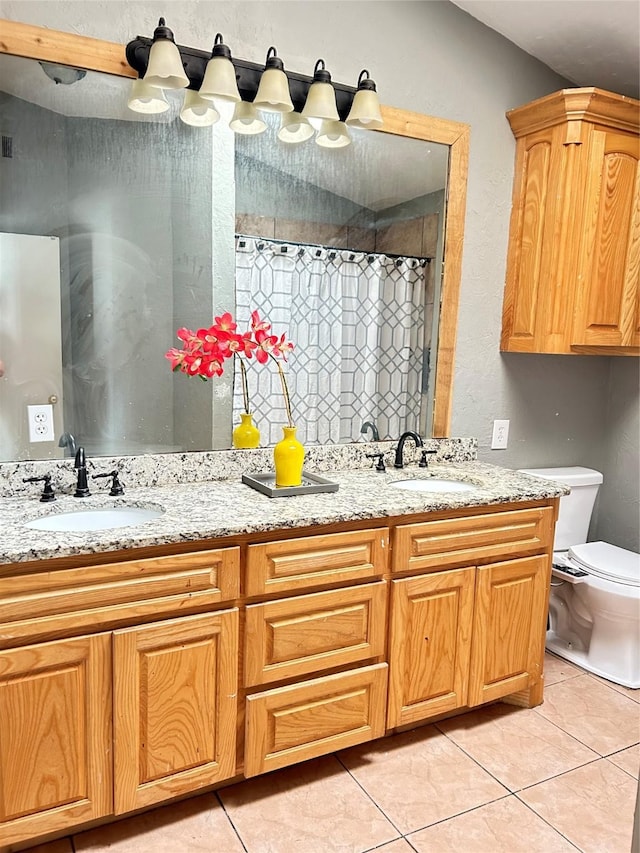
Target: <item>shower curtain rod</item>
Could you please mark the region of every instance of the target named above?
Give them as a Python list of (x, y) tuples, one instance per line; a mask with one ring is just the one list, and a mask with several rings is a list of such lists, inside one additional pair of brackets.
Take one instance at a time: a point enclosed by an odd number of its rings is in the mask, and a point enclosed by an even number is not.
[(426, 256), (399, 254), (384, 252), (368, 251), (360, 249), (350, 249), (345, 247), (329, 246), (322, 244), (316, 244), (302, 241), (286, 240), (268, 237), (259, 237), (255, 235), (249, 235), (236, 233), (235, 237), (252, 239), (282, 245), (296, 245), (308, 247), (325, 249), (329, 251), (360, 253), (369, 256), (377, 255), (386, 257), (393, 260), (409, 258), (424, 262), (428, 264), (435, 258), (432, 256)]

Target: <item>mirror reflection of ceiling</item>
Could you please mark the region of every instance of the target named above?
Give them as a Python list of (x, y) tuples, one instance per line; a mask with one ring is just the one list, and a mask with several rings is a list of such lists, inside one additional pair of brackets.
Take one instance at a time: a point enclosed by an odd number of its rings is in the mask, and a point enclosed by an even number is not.
[[(265, 134), (236, 137), (238, 150), (243, 154), (294, 176), (304, 174), (306, 181), (373, 211), (380, 211), (443, 188), (443, 176), (447, 173), (448, 147), (410, 139), (402, 139), (402, 156), (389, 161), (389, 135), (368, 131), (351, 130), (353, 144), (342, 149), (323, 149), (323, 156), (318, 158), (318, 147), (311, 141), (298, 145), (286, 145), (275, 138), (278, 116), (265, 114), (269, 127)], [(63, 115), (169, 124), (177, 118), (183, 98), (183, 91), (165, 93), (171, 106), (165, 114), (146, 116), (127, 109), (126, 102), (131, 84), (130, 80), (89, 71), (82, 80), (68, 85), (53, 83), (38, 63), (17, 57), (0, 55), (0, 78), (3, 91)], [(206, 132), (206, 128), (188, 128), (195, 135)], [(274, 144), (264, 144), (268, 134)]]

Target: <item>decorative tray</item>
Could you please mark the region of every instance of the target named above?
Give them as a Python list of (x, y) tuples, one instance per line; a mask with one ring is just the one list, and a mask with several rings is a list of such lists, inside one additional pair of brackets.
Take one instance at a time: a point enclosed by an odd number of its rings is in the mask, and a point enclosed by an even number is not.
[(251, 487), (272, 498), (337, 491), (339, 487), (338, 483), (332, 482), (318, 475), (303, 470), (302, 477), (302, 484), (298, 486), (278, 487), (275, 482), (275, 472), (242, 474), (242, 482)]

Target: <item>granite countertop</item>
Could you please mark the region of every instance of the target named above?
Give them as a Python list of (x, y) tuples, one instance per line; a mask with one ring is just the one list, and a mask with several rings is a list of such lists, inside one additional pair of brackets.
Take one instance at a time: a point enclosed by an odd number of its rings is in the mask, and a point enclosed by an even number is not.
[[(322, 471), (323, 478), (339, 483), (338, 492), (271, 498), (234, 479), (127, 489), (123, 497), (115, 498), (95, 492), (90, 498), (77, 499), (69, 495), (60, 495), (54, 503), (46, 504), (33, 497), (5, 497), (0, 499), (0, 564), (104, 552), (283, 529), (406, 515), (476, 506), (547, 499), (561, 496), (569, 491), (566, 486), (477, 461), (432, 463), (427, 471), (414, 465), (380, 474), (373, 469)], [(87, 532), (47, 532), (26, 528), (25, 523), (45, 515), (108, 508), (122, 505), (163, 509), (159, 518), (133, 526)], [(433, 477), (462, 480), (475, 487), (469, 492), (429, 492), (410, 491), (390, 486), (395, 480)]]

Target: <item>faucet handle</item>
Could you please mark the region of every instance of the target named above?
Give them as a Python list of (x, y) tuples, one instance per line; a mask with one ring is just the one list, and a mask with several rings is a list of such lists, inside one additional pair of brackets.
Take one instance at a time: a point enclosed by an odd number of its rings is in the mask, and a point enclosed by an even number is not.
[(23, 482), (44, 482), (43, 490), (40, 499), (41, 502), (51, 502), (56, 500), (55, 494), (51, 482), (51, 475), (48, 474), (41, 477), (33, 477), (23, 478)]
[(433, 449), (429, 450), (423, 449), (421, 454), (421, 458), (418, 464), (419, 467), (425, 468), (429, 467), (428, 466), (427, 454), (437, 454), (437, 449)]
[(366, 458), (375, 459), (379, 459), (375, 467), (375, 471), (384, 472), (386, 471), (384, 460), (384, 452), (377, 452), (370, 454), (365, 454)]
[(119, 479), (119, 475), (117, 471), (111, 471), (111, 472), (92, 475), (92, 479), (95, 479), (111, 477), (112, 479), (111, 488), (109, 492), (110, 496), (120, 496), (124, 494), (124, 489)]

